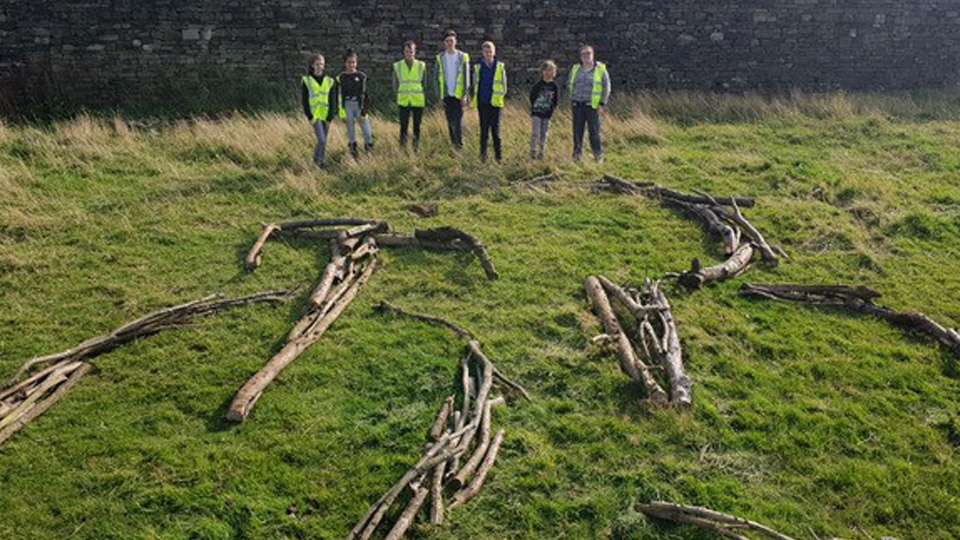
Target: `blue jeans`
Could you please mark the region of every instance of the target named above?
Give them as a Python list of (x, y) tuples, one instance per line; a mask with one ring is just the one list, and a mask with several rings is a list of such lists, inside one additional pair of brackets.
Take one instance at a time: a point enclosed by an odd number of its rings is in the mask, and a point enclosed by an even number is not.
[(322, 166), (325, 158), (325, 152), (327, 139), (327, 135), (329, 128), (329, 123), (319, 120), (312, 124), (315, 135), (317, 139), (317, 142), (313, 156), (313, 160), (318, 166)]
[(361, 110), (358, 101), (344, 100), (344, 107), (346, 116), (345, 120), (346, 122), (348, 143), (356, 143), (356, 124), (360, 125), (365, 144), (369, 146), (373, 143), (369, 117), (360, 115)]
[(573, 120), (573, 159), (579, 159), (582, 154), (584, 133), (585, 125), (589, 131), (590, 146), (595, 158), (600, 159), (603, 155), (602, 142), (600, 132), (600, 121), (599, 110), (591, 107), (588, 102), (572, 102)]

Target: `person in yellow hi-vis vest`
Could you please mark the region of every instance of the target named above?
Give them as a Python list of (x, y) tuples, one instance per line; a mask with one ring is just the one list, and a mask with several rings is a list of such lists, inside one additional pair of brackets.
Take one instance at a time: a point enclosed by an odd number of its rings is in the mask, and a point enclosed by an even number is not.
[(573, 158), (578, 161), (582, 155), (584, 131), (585, 125), (589, 130), (590, 147), (597, 162), (603, 162), (603, 153), (600, 129), (600, 112), (605, 106), (609, 99), (611, 91), (610, 77), (605, 64), (594, 60), (594, 48), (590, 45), (582, 45), (579, 50), (580, 62), (572, 67), (569, 76), (569, 91), (572, 103), (573, 123)]
[(457, 33), (452, 30), (446, 30), (444, 37), (444, 51), (436, 55), (437, 81), (438, 98), (443, 102), (451, 142), (458, 151), (462, 149), (462, 127), (463, 109), (468, 105), (470, 81), (469, 55), (457, 49)]
[(498, 163), (502, 160), (500, 129), (501, 114), (507, 89), (507, 77), (504, 63), (497, 59), (495, 46), (491, 41), (487, 41), (482, 44), (482, 58), (474, 66), (473, 78), (474, 82), (472, 87), (473, 103), (477, 108), (479, 116), (480, 130), (480, 159), (486, 161), (487, 154), (488, 134), (492, 134), (495, 158)]
[(317, 140), (312, 160), (320, 167), (324, 166), (325, 153), (330, 121), (338, 115), (338, 86), (335, 80), (328, 76), (324, 75), (325, 61), (323, 54), (318, 52), (311, 55), (308, 65), (308, 74), (301, 78), (303, 112), (311, 123)]
[(426, 73), (426, 63), (416, 59), (417, 47), (415, 41), (406, 41), (403, 50), (404, 58), (393, 64), (393, 89), (397, 97), (400, 119), (400, 146), (406, 148), (407, 134), (410, 118), (413, 117), (413, 148), (416, 152), (419, 147), (421, 121), (425, 104), (424, 84)]

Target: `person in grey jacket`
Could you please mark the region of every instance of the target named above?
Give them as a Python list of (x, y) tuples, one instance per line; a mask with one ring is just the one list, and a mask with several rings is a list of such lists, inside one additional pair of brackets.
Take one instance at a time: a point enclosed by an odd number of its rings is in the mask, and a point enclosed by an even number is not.
[(588, 128), (591, 149), (597, 162), (603, 162), (603, 153), (600, 129), (600, 112), (607, 104), (611, 91), (610, 77), (605, 64), (594, 60), (594, 47), (586, 43), (579, 48), (580, 62), (572, 67), (569, 76), (569, 92), (572, 104), (573, 128), (573, 159), (580, 160), (583, 148), (584, 127)]

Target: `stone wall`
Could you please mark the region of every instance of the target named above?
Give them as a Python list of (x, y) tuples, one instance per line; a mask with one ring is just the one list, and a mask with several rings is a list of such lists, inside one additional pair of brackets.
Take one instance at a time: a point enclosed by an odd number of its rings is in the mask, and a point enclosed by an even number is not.
[(899, 89), (956, 85), (960, 48), (960, 0), (595, 0), (591, 2), (559, 0), (519, 0), (512, 2), (467, 3), (403, 0), (388, 3), (365, 0), (227, 0), (216, 2), (176, 0), (0, 0), (0, 108), (8, 109), (35, 101), (59, 100), (98, 106), (173, 101), (204, 92), (235, 100), (269, 88), (292, 88), (289, 96), (296, 96), (296, 80), (304, 71), (306, 54), (315, 49), (328, 53), (328, 68), (339, 68), (341, 55), (348, 45), (358, 50), (362, 67), (382, 89), (389, 84), (389, 63), (401, 56), (401, 44), (408, 38), (422, 43), (421, 58), (431, 57), (440, 47), (444, 28), (453, 27), (460, 33), (463, 50), (476, 54), (485, 37), (494, 40), (517, 89), (535, 77), (540, 60), (556, 58), (563, 74), (576, 58), (576, 44), (587, 40), (596, 44), (598, 58), (609, 63), (615, 89), (659, 89), (758, 90)]

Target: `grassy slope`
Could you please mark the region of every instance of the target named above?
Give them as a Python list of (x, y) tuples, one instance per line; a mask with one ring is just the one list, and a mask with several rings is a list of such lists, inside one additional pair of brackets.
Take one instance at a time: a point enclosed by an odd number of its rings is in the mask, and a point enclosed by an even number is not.
[[(305, 241), (271, 242), (258, 272), (242, 273), (241, 260), (263, 221), (298, 216), (358, 216), (388, 219), (398, 230), (453, 224), (477, 234), (490, 248), (502, 281), (487, 283), (476, 259), (404, 249), (384, 253), (384, 266), (322, 341), (306, 352), (265, 392), (248, 423), (232, 427), (221, 420), (234, 391), (275, 351), (302, 304), (246, 308), (134, 343), (95, 360), (96, 368), (59, 404), (0, 449), (0, 538), (338, 538), (415, 459), (433, 413), (452, 387), (460, 344), (443, 330), (371, 312), (378, 299), (454, 320), (477, 333), (490, 357), (537, 396), (535, 405), (518, 403), (498, 412), (496, 422), (508, 429), (502, 456), (482, 493), (439, 529), (419, 528), (418, 538), (706, 538), (693, 530), (649, 524), (630, 510), (631, 502), (653, 497), (704, 505), (764, 522), (797, 537), (952, 538), (960, 536), (960, 403), (956, 361), (928, 340), (855, 315), (736, 298), (737, 282), (851, 282), (878, 288), (891, 308), (918, 309), (954, 327), (960, 322), (960, 128), (953, 122), (886, 118), (872, 101), (841, 97), (768, 104), (736, 99), (701, 104), (687, 100), (632, 103), (671, 114), (659, 122), (636, 112), (607, 122), (608, 160), (601, 170), (684, 189), (757, 196), (760, 204), (747, 215), (793, 257), (774, 272), (757, 267), (742, 279), (693, 294), (672, 294), (694, 386), (695, 407), (689, 412), (646, 410), (608, 350), (587, 340), (599, 330), (580, 289), (586, 275), (600, 272), (626, 283), (684, 268), (693, 256), (715, 260), (720, 252), (697, 224), (652, 202), (564, 188), (538, 193), (505, 188), (507, 181), (561, 168), (573, 180), (591, 180), (602, 168), (569, 163), (568, 116), (556, 120), (548, 165), (525, 162), (525, 115), (512, 109), (505, 120), (507, 159), (502, 167), (477, 163), (473, 113), (464, 164), (448, 156), (438, 116), (428, 118), (422, 159), (407, 158), (396, 151), (392, 123), (376, 121), (377, 156), (358, 165), (343, 160), (343, 129), (335, 127), (332, 170), (318, 173), (309, 164), (311, 133), (298, 119), (274, 116), (175, 125), (156, 133), (131, 132), (119, 121), (76, 120), (49, 128), (0, 127), (0, 375), (9, 374), (27, 357), (60, 350), (152, 310), (220, 291), (230, 295), (311, 284), (329, 255)], [(440, 200), (441, 216), (419, 221), (402, 210), (405, 203)], [(749, 122), (694, 121), (698, 106), (710, 114)]]

